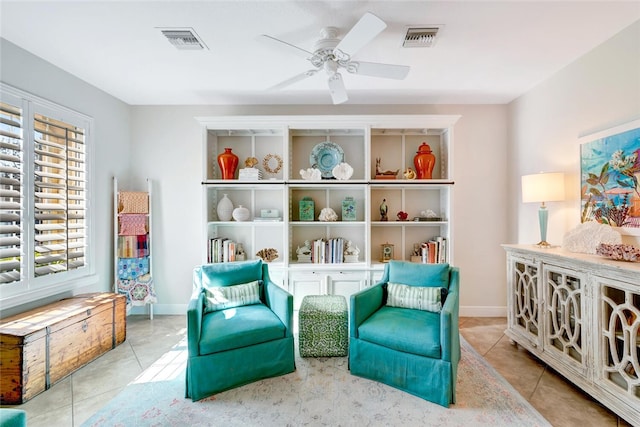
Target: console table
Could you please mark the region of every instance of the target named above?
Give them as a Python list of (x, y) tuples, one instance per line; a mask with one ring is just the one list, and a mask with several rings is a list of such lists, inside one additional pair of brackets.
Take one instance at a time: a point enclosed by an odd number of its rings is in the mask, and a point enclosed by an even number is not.
[(595, 255), (568, 252), (559, 248), (542, 249), (531, 245), (502, 245), (507, 253), (508, 317), (507, 336), (553, 368), (631, 424), (640, 426), (640, 263), (614, 261)]

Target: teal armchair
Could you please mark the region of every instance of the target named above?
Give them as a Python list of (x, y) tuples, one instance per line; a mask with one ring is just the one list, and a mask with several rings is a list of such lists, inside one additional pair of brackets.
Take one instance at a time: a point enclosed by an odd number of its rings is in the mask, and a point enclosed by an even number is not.
[(21, 409), (0, 408), (0, 427), (27, 427), (27, 422), (26, 411)]
[[(188, 306), (187, 319), (188, 356), (186, 374), (186, 396), (195, 401), (226, 390), (265, 378), (286, 374), (295, 371), (293, 328), (293, 296), (269, 280), (268, 265), (259, 260), (241, 262), (208, 264), (195, 268), (193, 274), (194, 291)], [(259, 300), (249, 304), (214, 310), (208, 304), (209, 289), (244, 284), (258, 280)]]
[[(459, 316), (459, 269), (445, 264), (421, 264), (398, 261), (390, 261), (386, 266), (380, 282), (351, 296), (349, 366), (351, 374), (380, 382), (446, 407), (455, 402), (458, 363), (460, 359)], [(427, 293), (438, 297), (441, 308), (427, 304)], [(390, 290), (392, 291), (393, 306), (387, 304)], [(413, 287), (427, 287), (443, 289), (419, 289)], [(406, 309), (405, 304), (416, 307)]]

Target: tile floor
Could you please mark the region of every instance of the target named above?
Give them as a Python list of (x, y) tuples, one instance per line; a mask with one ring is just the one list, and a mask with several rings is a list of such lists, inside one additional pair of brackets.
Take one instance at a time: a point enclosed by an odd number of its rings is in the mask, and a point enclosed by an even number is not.
[[(152, 321), (145, 316), (130, 316), (127, 320), (127, 338), (125, 342), (55, 385), (49, 390), (18, 407), (27, 411), (29, 427), (78, 427), (126, 386), (132, 380), (179, 341), (185, 334), (185, 316), (156, 316)], [(461, 318), (460, 329), (466, 340), (482, 355), (554, 426), (599, 426), (627, 426), (628, 424), (565, 380), (559, 375), (519, 347), (511, 345), (508, 338), (503, 333), (506, 327), (506, 318)]]

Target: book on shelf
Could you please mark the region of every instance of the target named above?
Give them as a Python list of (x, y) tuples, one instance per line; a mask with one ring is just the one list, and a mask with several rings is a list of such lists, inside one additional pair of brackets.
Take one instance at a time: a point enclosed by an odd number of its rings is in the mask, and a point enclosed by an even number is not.
[(419, 259), (420, 263), (434, 264), (437, 263), (448, 263), (447, 248), (447, 239), (441, 236), (437, 236), (419, 244), (420, 252), (419, 256), (414, 255), (411, 259)]
[(311, 262), (314, 263), (325, 264), (344, 263), (344, 252), (345, 244), (343, 238), (332, 238), (330, 239), (318, 239), (313, 241), (312, 246)]
[(227, 238), (211, 238), (209, 240), (207, 262), (211, 263), (232, 262), (236, 261), (236, 257), (237, 243)]

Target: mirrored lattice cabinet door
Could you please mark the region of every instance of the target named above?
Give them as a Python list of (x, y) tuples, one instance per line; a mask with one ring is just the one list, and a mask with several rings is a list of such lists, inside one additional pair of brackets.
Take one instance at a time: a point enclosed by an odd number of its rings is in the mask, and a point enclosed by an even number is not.
[(529, 260), (513, 258), (509, 265), (511, 278), (509, 283), (512, 288), (509, 293), (508, 321), (511, 330), (526, 338), (536, 348), (539, 344), (541, 331), (540, 330), (540, 314), (539, 316), (540, 302), (538, 284), (538, 277), (540, 269), (539, 263), (534, 260)]
[(547, 265), (544, 269), (545, 328), (543, 349), (553, 356), (569, 364), (584, 374), (586, 367), (586, 360), (584, 352), (583, 339), (585, 327), (583, 317), (584, 309), (583, 290), (585, 281), (582, 275), (575, 271)]
[(603, 358), (598, 365), (598, 375), (609, 390), (617, 393), (621, 393), (640, 408), (640, 337), (640, 287), (622, 282), (615, 282), (602, 278), (597, 278), (601, 301), (599, 317), (601, 334), (599, 340), (601, 347), (599, 354), (603, 354)]

